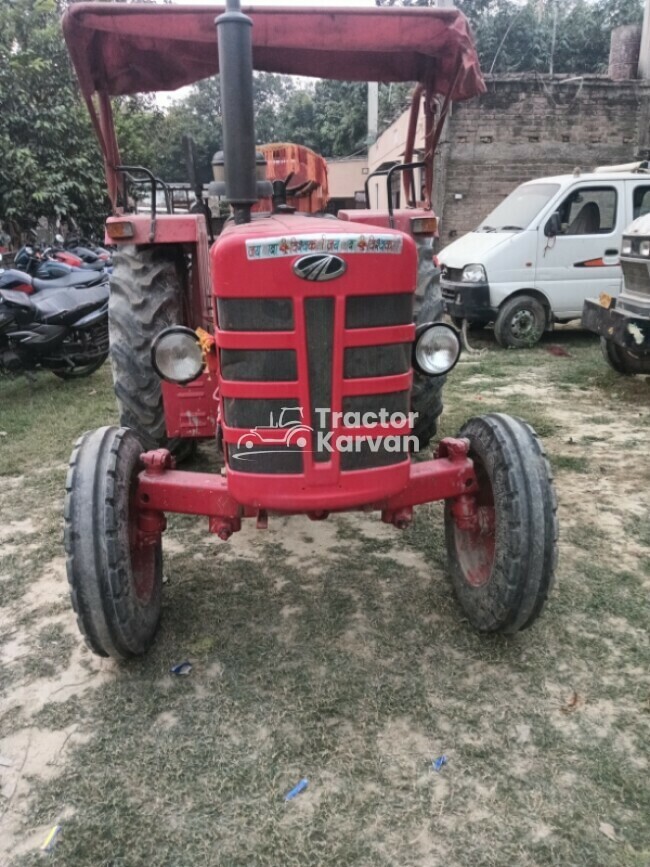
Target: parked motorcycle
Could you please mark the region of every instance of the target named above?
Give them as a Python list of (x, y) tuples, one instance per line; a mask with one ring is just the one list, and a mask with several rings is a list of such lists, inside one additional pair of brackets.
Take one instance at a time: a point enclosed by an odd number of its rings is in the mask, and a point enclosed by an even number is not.
[(92, 287), (48, 289), (29, 295), (23, 291), (0, 289), (0, 374), (31, 373), (39, 369), (46, 369), (63, 379), (74, 379), (88, 376), (100, 368), (108, 356), (109, 341), (108, 328), (108, 284), (104, 282)]
[(13, 268), (0, 272), (0, 288), (15, 289), (29, 294), (47, 288), (65, 288), (97, 285), (108, 280), (108, 273), (103, 270), (85, 270), (74, 267), (47, 257), (41, 252), (30, 246), (24, 246), (14, 256)]
[[(65, 241), (61, 235), (57, 235), (55, 239), (57, 244), (57, 253), (65, 252), (69, 255), (73, 255), (77, 257), (85, 264), (95, 266), (99, 262), (104, 268), (112, 268), (112, 252), (103, 247), (75, 236), (69, 236)], [(68, 261), (63, 258), (62, 261)]]
[(24, 271), (13, 268), (0, 271), (0, 289), (6, 289), (23, 292), (29, 295), (45, 290), (68, 288), (91, 288), (108, 282), (105, 274), (98, 272), (86, 272), (70, 268), (64, 271), (57, 277), (53, 276), (46, 279), (35, 277)]
[(89, 272), (107, 275), (104, 264), (98, 260), (96, 264), (90, 265), (84, 264), (79, 257), (65, 251), (60, 254), (66, 261), (58, 258), (55, 248), (49, 247), (37, 247), (29, 245), (25, 245), (16, 252), (13, 266), (41, 279), (53, 279), (66, 275), (71, 269), (85, 273)]

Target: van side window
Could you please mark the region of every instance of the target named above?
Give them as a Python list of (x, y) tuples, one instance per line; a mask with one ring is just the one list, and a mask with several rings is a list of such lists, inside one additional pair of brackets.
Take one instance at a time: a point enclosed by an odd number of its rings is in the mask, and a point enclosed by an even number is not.
[(650, 186), (637, 186), (634, 191), (633, 200), (633, 216), (634, 220), (645, 215), (650, 212)]
[(563, 229), (561, 235), (585, 235), (608, 234), (614, 231), (617, 219), (617, 194), (615, 188), (599, 187), (593, 188), (584, 188), (574, 191), (563, 203), (559, 209)]

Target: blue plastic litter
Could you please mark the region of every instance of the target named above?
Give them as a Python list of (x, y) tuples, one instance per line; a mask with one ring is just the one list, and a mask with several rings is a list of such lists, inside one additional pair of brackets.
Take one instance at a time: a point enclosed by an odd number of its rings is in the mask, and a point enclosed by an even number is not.
[(309, 782), (307, 778), (303, 778), (296, 786), (287, 793), (284, 800), (287, 802), (292, 800), (305, 790), (308, 786)]
[(436, 772), (440, 772), (443, 767), (448, 763), (447, 757), (443, 755), (432, 762), (432, 767)]
[(176, 665), (170, 668), (170, 672), (174, 675), (180, 676), (184, 676), (189, 675), (192, 669), (192, 664), (187, 661)]

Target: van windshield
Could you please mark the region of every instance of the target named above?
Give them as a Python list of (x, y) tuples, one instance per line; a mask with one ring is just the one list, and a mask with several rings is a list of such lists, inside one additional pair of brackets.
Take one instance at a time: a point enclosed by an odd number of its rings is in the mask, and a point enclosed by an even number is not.
[(521, 231), (525, 230), (560, 188), (560, 184), (527, 184), (519, 187), (510, 194), (480, 225), (475, 231), (480, 232), (490, 232)]

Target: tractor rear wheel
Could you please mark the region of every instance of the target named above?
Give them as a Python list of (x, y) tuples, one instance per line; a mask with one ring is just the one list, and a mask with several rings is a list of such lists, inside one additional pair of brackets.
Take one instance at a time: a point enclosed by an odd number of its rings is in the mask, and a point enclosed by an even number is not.
[(151, 346), (156, 335), (167, 327), (184, 324), (182, 308), (185, 277), (185, 264), (181, 250), (172, 246), (124, 246), (114, 253), (114, 270), (112, 275), (109, 308), (110, 354), (121, 425), (135, 431), (146, 450), (165, 447), (179, 455), (179, 450), (186, 451), (192, 446), (191, 441), (167, 438), (160, 380), (151, 363)]
[(650, 374), (650, 353), (635, 353), (629, 350), (620, 347), (612, 341), (605, 338), (601, 338), (601, 350), (605, 359), (612, 369), (618, 373), (624, 375), (637, 375)]
[(135, 433), (125, 428), (105, 427), (85, 434), (77, 442), (71, 458), (66, 485), (65, 521), (65, 546), (67, 558), (67, 571), (72, 603), (80, 630), (91, 650), (98, 655), (123, 659), (144, 654), (152, 643), (160, 621), (162, 588), (162, 547), (160, 539), (152, 544), (143, 544), (138, 535), (138, 514), (134, 501), (143, 448)]
[(434, 377), (424, 376), (414, 369), (413, 374), (413, 383), (411, 395), (411, 411), (418, 414), (413, 429), (413, 435), (418, 439), (420, 451), (424, 451), (437, 434), (438, 420), (443, 411), (442, 392), (447, 377)]
[(470, 441), (469, 455), (474, 462), (479, 489), (476, 495), (476, 524), (470, 528), (453, 514), (453, 503), (446, 502), (445, 525), (449, 568), (457, 598), (468, 620), (479, 632), (512, 634), (531, 626), (541, 613), (552, 586), (557, 562), (558, 525), (557, 520), (557, 504), (550, 467), (541, 443), (532, 428), (520, 420), (502, 414), (493, 414), (471, 419), (457, 435)]
[[(412, 434), (418, 439), (420, 451), (424, 451), (437, 434), (438, 420), (443, 410), (442, 394), (447, 377), (433, 377), (425, 376), (414, 370), (411, 397), (411, 412), (418, 414)], [(415, 300), (415, 324), (420, 325), (443, 320), (444, 311), (440, 281), (441, 271), (434, 263), (431, 247), (420, 246), (418, 250), (419, 259), (418, 270), (418, 282)]]

